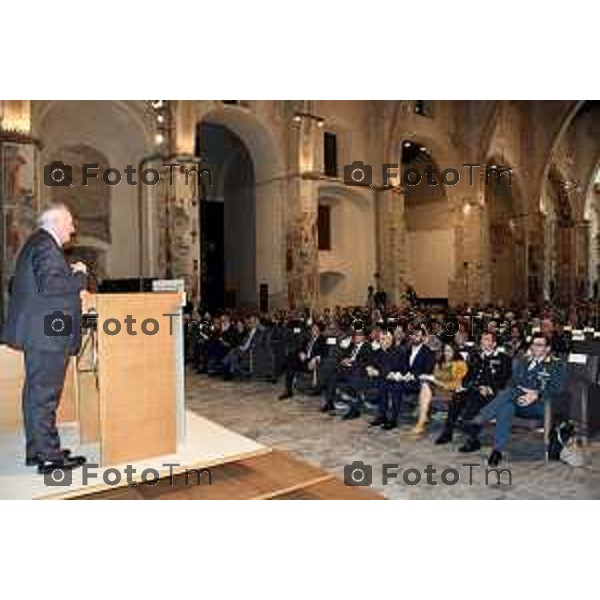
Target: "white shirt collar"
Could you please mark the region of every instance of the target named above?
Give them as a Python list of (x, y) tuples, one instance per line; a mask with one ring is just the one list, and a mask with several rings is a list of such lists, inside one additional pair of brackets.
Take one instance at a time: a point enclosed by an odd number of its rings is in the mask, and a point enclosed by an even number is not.
[(50, 228), (43, 226), (39, 228), (46, 232), (52, 237), (59, 247), (60, 248), (62, 248), (62, 244), (57, 234)]
[(417, 345), (412, 345), (411, 348), (411, 353), (415, 354), (420, 350), (423, 345), (424, 344), (421, 344)]

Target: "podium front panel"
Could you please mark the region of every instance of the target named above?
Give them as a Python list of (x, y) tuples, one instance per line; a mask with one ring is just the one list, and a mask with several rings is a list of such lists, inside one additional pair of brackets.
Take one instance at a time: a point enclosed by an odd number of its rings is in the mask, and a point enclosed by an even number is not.
[[(179, 374), (176, 357), (181, 336), (176, 334), (175, 328), (182, 327), (180, 302), (182, 297), (177, 293), (138, 293), (134, 294), (98, 294), (97, 299), (98, 323), (98, 363), (100, 434), (102, 465), (117, 464), (176, 452), (176, 422), (178, 378)], [(129, 318), (135, 320), (130, 326), (130, 334), (126, 322)], [(166, 314), (177, 314), (179, 317), (170, 317)]]

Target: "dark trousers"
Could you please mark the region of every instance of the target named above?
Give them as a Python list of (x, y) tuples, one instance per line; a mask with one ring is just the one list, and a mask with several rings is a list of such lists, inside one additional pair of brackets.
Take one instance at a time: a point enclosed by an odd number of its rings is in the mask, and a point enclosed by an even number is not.
[(357, 398), (361, 392), (370, 386), (370, 382), (367, 376), (363, 373), (361, 368), (353, 367), (344, 367), (340, 366), (331, 375), (326, 383), (326, 400), (329, 405), (334, 402), (337, 389)]
[(22, 394), (22, 404), (26, 441), (26, 456), (31, 459), (48, 460), (62, 459), (60, 441), (56, 423), (56, 414), (63, 387), (68, 360), (68, 354), (59, 352), (48, 352), (30, 348), (25, 350), (24, 354), (25, 370), (25, 378)]
[[(387, 419), (391, 422), (397, 424), (400, 416), (402, 402), (405, 395), (410, 394), (418, 394), (420, 389), (420, 382), (398, 382), (385, 380), (381, 380), (379, 384), (379, 390), (377, 403), (378, 405), (378, 415)], [(388, 413), (388, 402), (389, 404), (389, 416)]]
[(292, 354), (286, 358), (285, 373), (285, 388), (287, 393), (291, 394), (293, 391), (293, 387), (294, 379), (297, 373), (303, 373), (308, 371), (308, 364), (309, 360), (301, 361), (298, 355)]
[(472, 420), (480, 411), (484, 407), (490, 402), (493, 396), (484, 396), (476, 389), (469, 389), (467, 390), (455, 393), (448, 407), (448, 413), (445, 427), (451, 434), (460, 417), (465, 422)]

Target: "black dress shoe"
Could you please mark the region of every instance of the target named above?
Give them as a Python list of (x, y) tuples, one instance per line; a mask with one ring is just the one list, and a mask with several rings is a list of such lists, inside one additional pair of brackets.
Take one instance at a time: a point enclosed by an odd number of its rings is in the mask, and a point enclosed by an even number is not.
[(441, 445), (451, 443), (453, 435), (451, 430), (444, 429), (440, 435), (435, 441), (436, 446), (437, 445)]
[(464, 444), (460, 447), (459, 447), (458, 451), (462, 453), (470, 453), (478, 451), (481, 447), (481, 444), (479, 440), (475, 438), (468, 438)]
[(357, 408), (353, 407), (351, 407), (342, 417), (343, 420), (350, 420), (355, 419), (360, 417), (360, 412)]
[(327, 401), (322, 404), (320, 409), (323, 413), (335, 411), (335, 407), (333, 402), (329, 401)]
[(396, 422), (388, 420), (386, 420), (386, 422), (382, 425), (382, 429), (388, 431), (386, 430), (391, 430), (397, 428), (398, 426)]
[(283, 400), (288, 399), (293, 397), (293, 393), (290, 391), (286, 391), (281, 394), (280, 394), (278, 398), (279, 400)]
[(494, 449), (490, 455), (488, 459), (488, 466), (493, 467), (495, 467), (499, 465), (502, 459), (502, 453), (499, 451)]
[(86, 458), (82, 456), (69, 456), (71, 457), (55, 460), (38, 462), (38, 474), (49, 474), (56, 470), (72, 470), (82, 466), (86, 462)]
[(387, 420), (385, 416), (377, 416), (374, 420), (370, 422), (369, 426), (372, 427), (382, 426), (386, 424)]
[[(27, 457), (25, 462), (26, 466), (36, 466), (40, 463), (39, 459)], [(69, 458), (71, 455), (71, 450), (67, 449), (62, 450), (63, 459), (64, 458)]]

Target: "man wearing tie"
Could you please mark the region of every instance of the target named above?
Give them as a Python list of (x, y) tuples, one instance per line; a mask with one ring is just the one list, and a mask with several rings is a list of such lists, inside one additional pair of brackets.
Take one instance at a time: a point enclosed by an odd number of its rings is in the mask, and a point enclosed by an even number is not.
[(496, 418), (494, 448), (488, 460), (489, 466), (496, 466), (501, 462), (503, 452), (510, 438), (513, 419), (514, 415), (526, 418), (543, 419), (545, 402), (552, 402), (562, 389), (565, 377), (565, 364), (551, 356), (551, 342), (545, 335), (538, 333), (533, 336), (528, 357), (521, 358), (514, 369), (511, 381), (506, 389), (500, 392), (465, 428), (471, 438), (467, 451), (477, 451), (481, 446), (478, 437), (484, 423), (492, 418)]
[(63, 387), (69, 356), (77, 354), (80, 344), (80, 325), (81, 315), (80, 292), (84, 291), (87, 269), (81, 261), (71, 265), (66, 262), (62, 247), (68, 243), (75, 231), (71, 213), (65, 205), (55, 204), (42, 212), (38, 220), (38, 228), (27, 240), (18, 256), (9, 302), (8, 314), (3, 333), (3, 341), (24, 352), (25, 378), (22, 396), (23, 417), (26, 437), (26, 465), (38, 467), (38, 473), (50, 473), (56, 469), (73, 469), (85, 463), (85, 457), (71, 456), (70, 450), (62, 449), (56, 423), (56, 414)]
[[(355, 330), (350, 344), (346, 349), (336, 369), (331, 375), (326, 383), (326, 391), (325, 402), (321, 408), (322, 412), (335, 411), (334, 402), (337, 387), (343, 387), (349, 390), (353, 395), (357, 395), (368, 382), (367, 366), (372, 365), (373, 351), (371, 345), (367, 339), (367, 333), (362, 326)], [(359, 417), (360, 413), (356, 405), (352, 403), (349, 410), (344, 414), (343, 419), (353, 419)]]
[(313, 372), (318, 369), (319, 363), (327, 351), (326, 341), (323, 335), (325, 325), (320, 322), (314, 322), (311, 327), (310, 336), (299, 352), (290, 354), (287, 358), (285, 376), (285, 391), (278, 397), (281, 400), (293, 397), (293, 383), (297, 373), (306, 372)]

